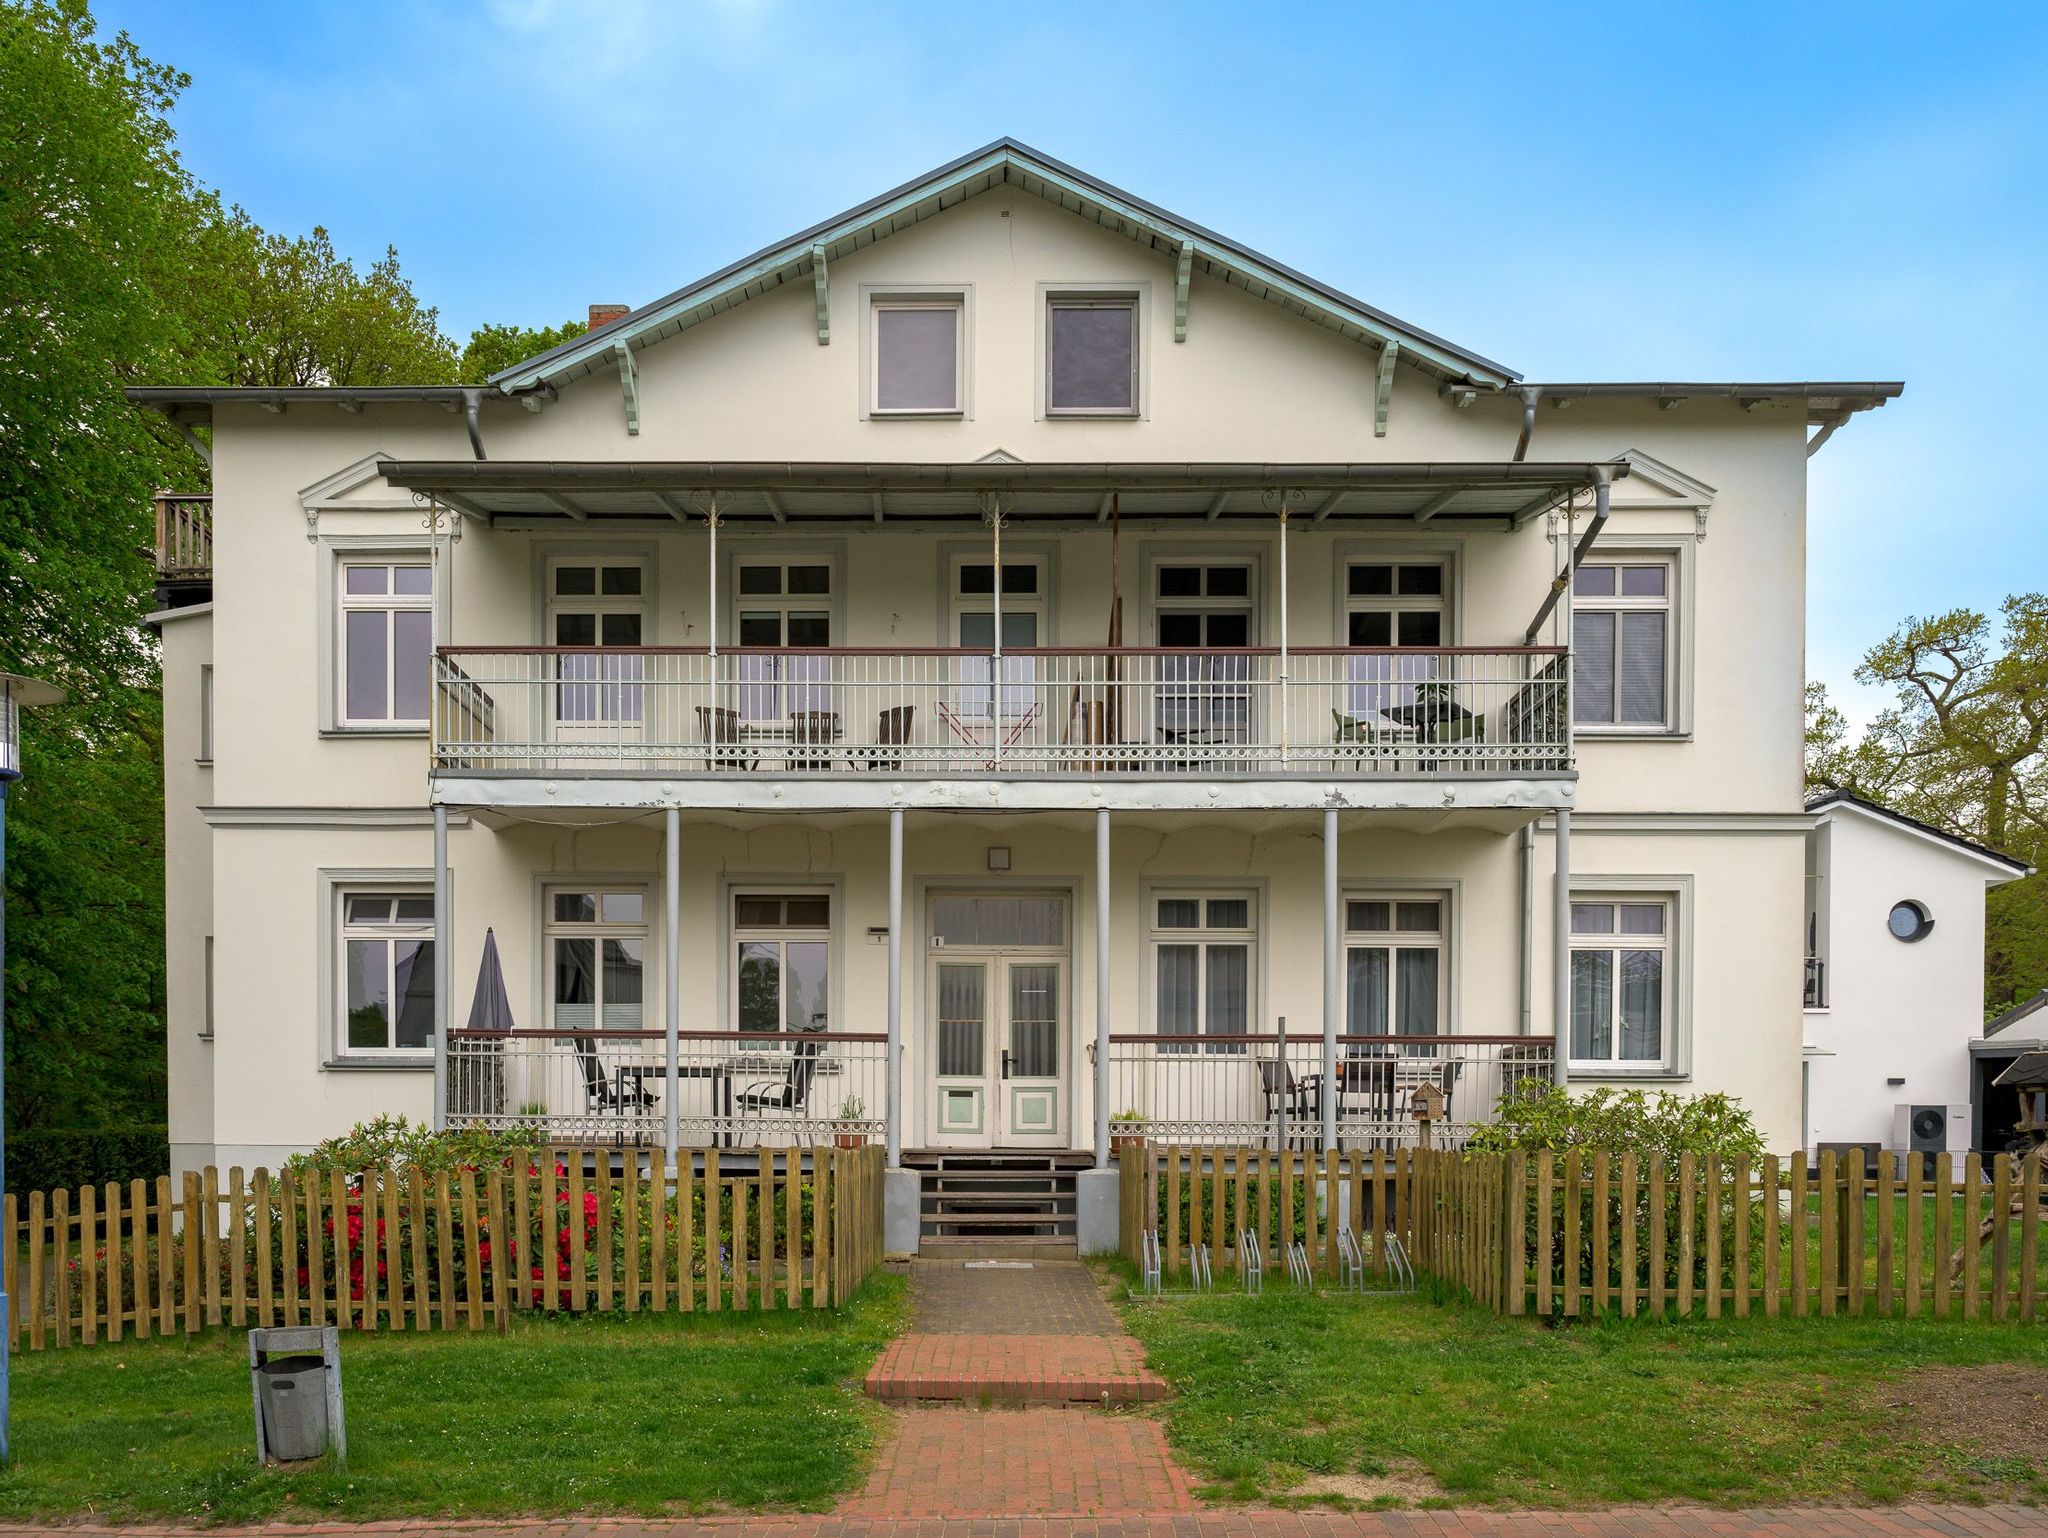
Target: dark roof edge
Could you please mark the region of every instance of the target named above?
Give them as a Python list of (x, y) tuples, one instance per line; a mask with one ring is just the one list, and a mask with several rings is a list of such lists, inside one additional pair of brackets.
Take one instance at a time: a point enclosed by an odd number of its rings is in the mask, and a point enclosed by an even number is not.
[(1837, 788), (1807, 800), (1804, 808), (1809, 812), (1819, 812), (1836, 805), (1846, 805), (1878, 815), (1906, 827), (1936, 838), (1963, 850), (2011, 867), (2019, 875), (2031, 874), (2035, 868), (2031, 863), (1912, 817), (1846, 788)]
[(1985, 1024), (1984, 1036), (1988, 1038), (1997, 1034), (2048, 1006), (2048, 989), (2043, 989), (2032, 997), (2012, 1006)]
[(1676, 399), (1722, 397), (1741, 399), (1822, 399), (1864, 402), (1871, 407), (1902, 396), (1905, 387), (1903, 381), (1711, 382), (1617, 381), (1593, 382), (1526, 382), (1516, 388), (1539, 391), (1545, 398), (1627, 398)]

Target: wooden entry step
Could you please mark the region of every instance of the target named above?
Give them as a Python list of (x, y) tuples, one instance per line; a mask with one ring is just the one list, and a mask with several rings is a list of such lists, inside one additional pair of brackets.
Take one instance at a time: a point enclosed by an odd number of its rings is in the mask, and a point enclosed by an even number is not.
[(991, 1253), (998, 1246), (1004, 1254), (1039, 1253), (1039, 1246), (1060, 1254), (1072, 1254), (1076, 1239), (1076, 1174), (1093, 1163), (1089, 1154), (1063, 1150), (974, 1150), (930, 1149), (905, 1151), (902, 1164), (920, 1175), (920, 1254)]

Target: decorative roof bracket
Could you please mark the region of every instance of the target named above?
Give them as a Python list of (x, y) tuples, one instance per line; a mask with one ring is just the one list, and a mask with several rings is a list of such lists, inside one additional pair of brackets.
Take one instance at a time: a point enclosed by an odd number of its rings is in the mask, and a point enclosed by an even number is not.
[(640, 408), (636, 368), (630, 344), (622, 339), (614, 349), (618, 364), (624, 406), (626, 431), (630, 435), (638, 435), (640, 427)]
[(1400, 353), (1400, 343), (1390, 340), (1382, 346), (1377, 374), (1374, 415), (1374, 437), (1386, 437), (1389, 410), (1395, 369)]
[(1174, 338), (1175, 343), (1184, 342), (1186, 337), (1188, 305), (1194, 249), (1192, 242), (1184, 240), (1180, 246), (1176, 271)]
[(830, 337), (828, 277), (826, 250), (823, 244), (814, 244), (811, 249), (815, 296), (817, 341), (820, 346), (829, 345)]

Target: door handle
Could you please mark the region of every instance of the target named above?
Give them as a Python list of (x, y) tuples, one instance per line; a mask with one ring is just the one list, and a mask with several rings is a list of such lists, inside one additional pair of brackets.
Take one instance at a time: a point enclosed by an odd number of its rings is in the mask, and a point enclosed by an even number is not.
[(1005, 1047), (1001, 1054), (1001, 1078), (1006, 1081), (1010, 1078), (1011, 1068), (1011, 1051)]

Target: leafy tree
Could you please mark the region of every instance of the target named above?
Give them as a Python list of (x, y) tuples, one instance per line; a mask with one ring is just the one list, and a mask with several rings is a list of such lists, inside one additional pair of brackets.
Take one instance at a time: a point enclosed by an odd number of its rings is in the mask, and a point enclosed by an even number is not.
[(462, 353), (457, 378), (461, 383), (480, 383), (516, 364), (587, 332), (587, 324), (572, 319), (557, 327), (534, 329), (498, 324), (487, 324), (476, 329)]
[[(1997, 620), (1968, 608), (1909, 620), (1867, 653), (1855, 676), (1861, 683), (1889, 687), (1894, 701), (1852, 742), (1846, 721), (1817, 685), (1808, 686), (1808, 777), (1814, 784), (1855, 790), (1915, 818), (2040, 865), (2048, 854), (2048, 596), (2026, 592), (2005, 599)], [(2048, 984), (2048, 883), (2038, 876), (1994, 890), (1987, 904), (1986, 1005), (1994, 1012)]]

